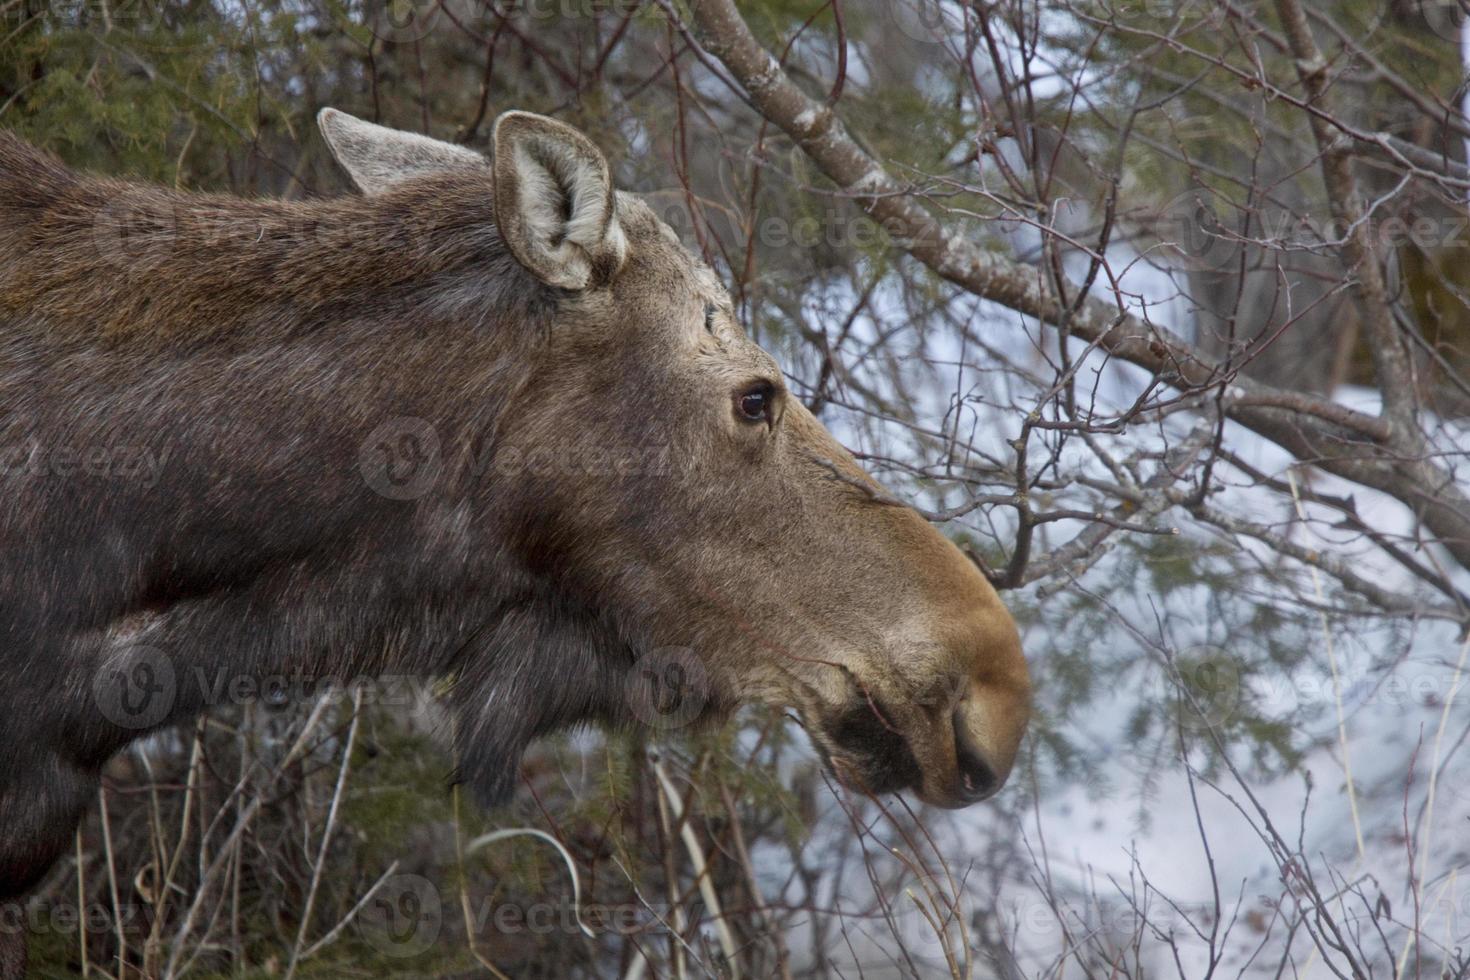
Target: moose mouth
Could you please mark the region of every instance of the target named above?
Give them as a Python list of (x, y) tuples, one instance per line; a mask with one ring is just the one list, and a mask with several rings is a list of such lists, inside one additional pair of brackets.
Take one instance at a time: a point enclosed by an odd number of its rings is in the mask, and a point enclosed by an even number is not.
[(956, 723), (955, 765), (953, 774), (933, 781), (947, 788), (934, 792), (908, 741), (891, 721), (895, 716), (877, 703), (863, 699), (847, 708), (822, 728), (813, 742), (826, 769), (840, 785), (862, 794), (877, 795), (913, 791), (923, 802), (948, 809), (963, 808), (990, 797), (999, 789), (1003, 781), (961, 734), (963, 729)]
[[(893, 716), (879, 705), (863, 699), (849, 706), (826, 727), (827, 740), (818, 740), (826, 766), (837, 780), (850, 788), (875, 794), (896, 792), (923, 785), (923, 773), (906, 739), (889, 721)], [(829, 739), (830, 745), (822, 744)]]

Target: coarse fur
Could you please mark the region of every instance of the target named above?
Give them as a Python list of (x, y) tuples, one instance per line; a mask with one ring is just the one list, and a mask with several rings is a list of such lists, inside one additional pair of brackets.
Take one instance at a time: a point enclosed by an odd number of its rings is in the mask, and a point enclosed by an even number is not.
[[(965, 805), (995, 790), (1009, 770), (1026, 722), (1028, 682), (1015, 628), (992, 589), (958, 550), (911, 510), (894, 505), (784, 386), (774, 362), (743, 335), (718, 280), (639, 199), (613, 190), (607, 161), (582, 134), (548, 118), (509, 112), (496, 124), (493, 164), (468, 151), (326, 111), (321, 121), (329, 145), (365, 195), (293, 203), (178, 192), (80, 174), (10, 135), (0, 132), (0, 659), (6, 682), (0, 700), (0, 902), (23, 897), (68, 845), (105, 762), (131, 740), (219, 703), (222, 678), (451, 676), (459, 776), (493, 803), (512, 792), (522, 751), (534, 737), (582, 721), (645, 722), (627, 694), (641, 656), (673, 657), (699, 669), (702, 713), (716, 717), (749, 699), (795, 707), (838, 777), (871, 792), (909, 788), (941, 806)], [(0, 936), (0, 980), (17, 978), (17, 951)], [(742, 416), (750, 392), (761, 392), (762, 416)]]

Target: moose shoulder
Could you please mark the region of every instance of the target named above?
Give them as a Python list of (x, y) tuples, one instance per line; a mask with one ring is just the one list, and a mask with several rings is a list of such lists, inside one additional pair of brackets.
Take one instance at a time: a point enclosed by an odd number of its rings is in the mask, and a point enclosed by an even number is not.
[(627, 677), (645, 651), (679, 649), (704, 674), (711, 716), (750, 699), (794, 707), (837, 778), (870, 792), (910, 789), (939, 806), (963, 806), (997, 790), (1011, 767), (1027, 719), (1028, 681), (1015, 627), (992, 589), (955, 547), (911, 510), (891, 505), (849, 455), (786, 389), (774, 361), (744, 336), (719, 281), (637, 197), (615, 191), (606, 159), (584, 135), (550, 118), (510, 111), (495, 123), (492, 162), (471, 151), (323, 110), (322, 133), (363, 196), (293, 203), (178, 193), (79, 174), (7, 134), (0, 134), (0, 628), (6, 678), (0, 712), (0, 901), (23, 896), (64, 849), (109, 757), (132, 739), (207, 708), (215, 678), (382, 674), (451, 675), (461, 777), (493, 801), (510, 793), (523, 749), (536, 736), (576, 722), (628, 720)]

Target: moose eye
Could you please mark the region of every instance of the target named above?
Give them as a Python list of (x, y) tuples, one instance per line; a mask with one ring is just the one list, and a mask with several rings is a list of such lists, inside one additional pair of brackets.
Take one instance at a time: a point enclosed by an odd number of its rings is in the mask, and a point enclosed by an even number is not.
[(774, 392), (773, 386), (767, 382), (762, 382), (745, 390), (736, 396), (736, 405), (738, 413), (743, 420), (751, 423), (770, 422), (771, 408)]

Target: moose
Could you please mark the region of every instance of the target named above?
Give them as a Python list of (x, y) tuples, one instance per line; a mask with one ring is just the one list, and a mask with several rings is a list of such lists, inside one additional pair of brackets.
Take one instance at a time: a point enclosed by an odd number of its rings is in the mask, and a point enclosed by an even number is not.
[[(198, 677), (414, 675), (449, 679), (457, 779), (492, 805), (513, 793), (523, 750), (538, 736), (581, 723), (634, 724), (627, 680), (650, 651), (678, 651), (704, 680), (698, 717), (719, 719), (747, 701), (791, 709), (836, 780), (863, 793), (910, 791), (932, 805), (961, 808), (994, 794), (1010, 772), (1029, 716), (1029, 680), (1016, 625), (977, 566), (917, 512), (896, 503), (788, 389), (774, 359), (746, 337), (718, 277), (641, 198), (615, 189), (609, 161), (585, 134), (551, 117), (509, 110), (495, 120), (489, 155), (323, 109), (318, 122), (327, 146), (360, 194), (289, 202), (177, 191), (79, 173), (13, 135), (0, 132), (0, 904), (21, 901), (69, 845), (109, 758), (132, 741), (206, 710), (210, 693)], [(0, 980), (24, 974), (25, 936), (0, 934)]]

